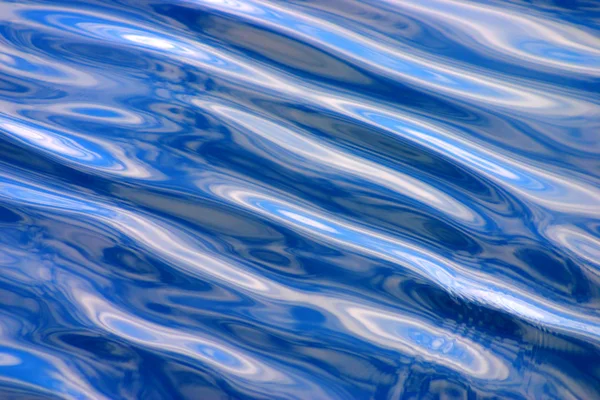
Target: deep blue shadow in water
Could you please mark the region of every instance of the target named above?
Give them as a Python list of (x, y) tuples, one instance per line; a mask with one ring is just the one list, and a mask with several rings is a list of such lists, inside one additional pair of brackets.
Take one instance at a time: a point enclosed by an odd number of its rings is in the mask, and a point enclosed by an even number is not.
[(600, 1), (452, 0), (401, 1), (385, 0), (0, 0), (0, 398), (23, 399), (585, 399), (600, 398), (600, 166)]

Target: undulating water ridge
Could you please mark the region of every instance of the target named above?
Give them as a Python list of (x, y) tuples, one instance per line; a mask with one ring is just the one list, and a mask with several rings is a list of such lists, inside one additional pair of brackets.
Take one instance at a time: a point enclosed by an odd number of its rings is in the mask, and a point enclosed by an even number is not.
[(0, 0), (0, 398), (15, 399), (543, 399), (600, 399), (600, 1), (594, 0), (13, 0)]

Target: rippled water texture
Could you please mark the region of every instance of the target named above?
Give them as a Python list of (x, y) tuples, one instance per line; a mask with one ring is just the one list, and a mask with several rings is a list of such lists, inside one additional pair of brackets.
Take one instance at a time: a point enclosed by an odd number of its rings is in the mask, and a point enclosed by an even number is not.
[(456, 399), (503, 398), (528, 399), (595, 399), (600, 397), (600, 0), (45, 0), (0, 1), (0, 399)]

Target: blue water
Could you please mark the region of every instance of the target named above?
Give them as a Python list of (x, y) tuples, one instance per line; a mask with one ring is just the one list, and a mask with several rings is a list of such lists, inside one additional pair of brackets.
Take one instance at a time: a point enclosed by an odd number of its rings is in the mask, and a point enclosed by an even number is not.
[(600, 1), (594, 0), (45, 0), (0, 1), (0, 399), (10, 399), (586, 399), (600, 398)]

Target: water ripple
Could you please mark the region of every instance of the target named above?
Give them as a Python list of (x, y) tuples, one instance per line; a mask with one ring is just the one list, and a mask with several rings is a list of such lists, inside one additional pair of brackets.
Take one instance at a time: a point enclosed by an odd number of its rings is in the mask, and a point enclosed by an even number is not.
[(444, 0), (405, 2), (386, 0), (171, 0), (0, 0), (0, 299), (0, 397), (80, 399), (226, 398), (281, 399), (548, 398), (595, 399), (600, 393), (600, 294), (600, 4), (594, 1)]

